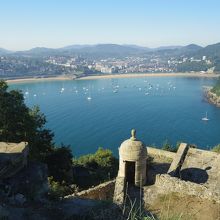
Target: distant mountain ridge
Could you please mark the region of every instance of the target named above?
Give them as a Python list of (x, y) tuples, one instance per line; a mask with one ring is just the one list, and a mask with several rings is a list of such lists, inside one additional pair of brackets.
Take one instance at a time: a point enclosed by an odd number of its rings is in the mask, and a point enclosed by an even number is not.
[(153, 53), (155, 52), (160, 53), (172, 53), (176, 54), (190, 52), (201, 49), (201, 47), (197, 45), (177, 46), (167, 46), (155, 48), (151, 48), (135, 45), (129, 45), (123, 44), (125, 45), (113, 44), (97, 44), (95, 45), (71, 45), (60, 48), (55, 49), (51, 48), (39, 47), (33, 48), (29, 50), (16, 52), (16, 54), (25, 55), (41, 56), (42, 55), (80, 55), (86, 57), (100, 58), (117, 57), (136, 56), (140, 55), (141, 56), (150, 52)]
[(12, 51), (7, 50), (3, 48), (0, 48), (0, 55), (2, 55), (12, 53)]
[(213, 57), (213, 58), (216, 57), (220, 57), (220, 43), (216, 43), (216, 44), (206, 46), (206, 47), (200, 50), (199, 49), (199, 54), (203, 54), (202, 53), (206, 55), (206, 56)]
[(191, 56), (189, 55), (196, 56), (203, 56), (214, 57), (216, 60), (216, 56), (220, 58), (220, 42), (215, 44), (209, 45), (205, 47), (200, 46), (195, 44), (191, 44), (184, 46), (163, 46), (155, 48), (151, 48), (147, 47), (130, 44), (126, 44), (122, 45), (118, 44), (103, 44), (87, 45), (89, 44), (81, 45), (71, 45), (60, 48), (54, 48), (38, 47), (23, 51), (18, 51), (14, 52), (1, 48), (0, 49), (0, 54), (5, 55), (9, 54), (16, 55), (40, 56), (55, 55), (79, 55), (92, 58), (92, 57), (97, 58), (101, 58), (101, 57), (105, 58), (112, 57), (141, 56), (150, 53), (155, 53), (159, 55), (181, 56), (182, 55)]
[[(75, 45), (69, 45), (64, 47), (58, 48), (37, 47), (32, 48), (28, 50), (24, 50), (14, 51), (15, 54), (16, 53), (28, 53), (37, 52), (56, 51), (75, 50), (93, 50), (97, 48), (98, 49), (113, 49), (111, 48), (118, 49), (126, 48), (132, 50), (133, 50), (152, 51), (164, 50), (175, 49), (180, 49), (180, 48), (196, 46), (201, 48), (200, 46), (193, 44), (192, 44), (185, 46), (162, 46), (154, 48), (146, 47), (133, 44), (96, 44), (92, 45), (88, 44), (84, 44), (80, 45), (81, 44), (77, 44)], [(8, 50), (3, 48), (0, 48), (0, 51), (6, 53), (12, 53), (13, 51)]]

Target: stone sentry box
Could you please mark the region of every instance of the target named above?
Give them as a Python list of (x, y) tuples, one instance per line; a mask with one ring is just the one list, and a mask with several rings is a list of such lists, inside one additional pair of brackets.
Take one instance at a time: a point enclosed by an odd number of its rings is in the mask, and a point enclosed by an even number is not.
[(125, 183), (130, 185), (134, 185), (140, 187), (146, 184), (146, 169), (147, 151), (146, 146), (140, 141), (136, 139), (136, 131), (133, 129), (131, 132), (131, 138), (127, 140), (124, 141), (121, 145), (119, 149), (119, 166), (118, 177), (124, 178)]
[(141, 187), (145, 185), (146, 181), (146, 170), (147, 151), (146, 146), (140, 141), (136, 139), (136, 131), (133, 129), (131, 132), (131, 138), (127, 140), (124, 141), (121, 145), (119, 149), (119, 169), (115, 184), (114, 196), (113, 200), (116, 204), (120, 205), (124, 203), (126, 187), (131, 185)]

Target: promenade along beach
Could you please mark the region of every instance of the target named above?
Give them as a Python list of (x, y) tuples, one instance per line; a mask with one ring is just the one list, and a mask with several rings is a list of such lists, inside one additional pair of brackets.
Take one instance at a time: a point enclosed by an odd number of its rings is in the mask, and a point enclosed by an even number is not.
[(78, 77), (78, 78), (74, 75), (63, 75), (55, 77), (50, 77), (28, 78), (8, 79), (6, 80), (8, 84), (9, 83), (16, 83), (44, 81), (48, 81), (67, 80), (83, 80), (102, 79), (121, 78), (128, 78), (147, 77), (193, 77), (202, 77), (215, 78), (220, 76), (220, 74), (215, 74), (201, 73), (197, 72), (199, 73), (136, 73), (116, 74), (110, 74), (106, 75), (106, 74), (101, 75), (97, 75)]

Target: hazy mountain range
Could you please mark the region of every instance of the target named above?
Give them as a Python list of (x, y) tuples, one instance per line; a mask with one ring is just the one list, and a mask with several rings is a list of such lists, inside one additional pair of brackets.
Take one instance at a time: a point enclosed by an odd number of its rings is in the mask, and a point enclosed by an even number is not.
[(56, 49), (51, 48), (39, 47), (33, 48), (29, 50), (21, 51), (15, 51), (17, 52), (7, 50), (0, 47), (0, 55), (29, 55), (34, 56), (57, 55), (74, 55), (74, 54), (78, 55), (96, 57), (94, 58), (101, 57), (113, 57), (130, 56), (134, 56), (147, 54), (152, 53), (157, 53), (163, 55), (189, 55), (191, 54), (196, 56), (197, 55), (216, 56), (220, 57), (220, 43), (216, 43), (218, 44), (209, 45), (205, 47), (200, 46), (195, 44), (191, 44), (186, 46), (164, 46), (156, 48), (151, 48), (134, 45), (130, 45), (108, 44), (86, 45), (72, 45)]
[(7, 50), (3, 48), (0, 48), (0, 55), (2, 55), (12, 53), (12, 51)]

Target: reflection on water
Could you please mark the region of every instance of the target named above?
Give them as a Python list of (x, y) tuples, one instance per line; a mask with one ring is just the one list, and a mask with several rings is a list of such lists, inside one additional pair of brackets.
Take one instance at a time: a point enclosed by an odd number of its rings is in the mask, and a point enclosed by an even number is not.
[[(131, 129), (136, 128), (138, 138), (143, 140), (148, 145), (155, 145), (160, 146), (166, 139), (174, 144), (178, 141), (182, 141), (198, 145), (202, 148), (208, 148), (220, 142), (220, 109), (205, 102), (203, 99), (202, 86), (213, 85), (213, 79), (184, 78), (166, 77), (161, 78), (157, 77), (147, 78), (106, 79), (75, 81), (62, 81), (27, 83), (10, 85), (10, 88), (17, 88), (23, 90), (26, 102), (28, 106), (39, 105), (42, 111), (46, 114), (48, 121), (47, 126), (55, 132), (55, 140), (59, 145), (61, 142), (71, 145), (75, 156), (87, 153), (93, 152), (99, 147), (111, 148), (116, 156), (120, 144), (124, 139), (129, 138)], [(210, 120), (207, 123), (201, 120), (204, 116), (207, 111)]]

